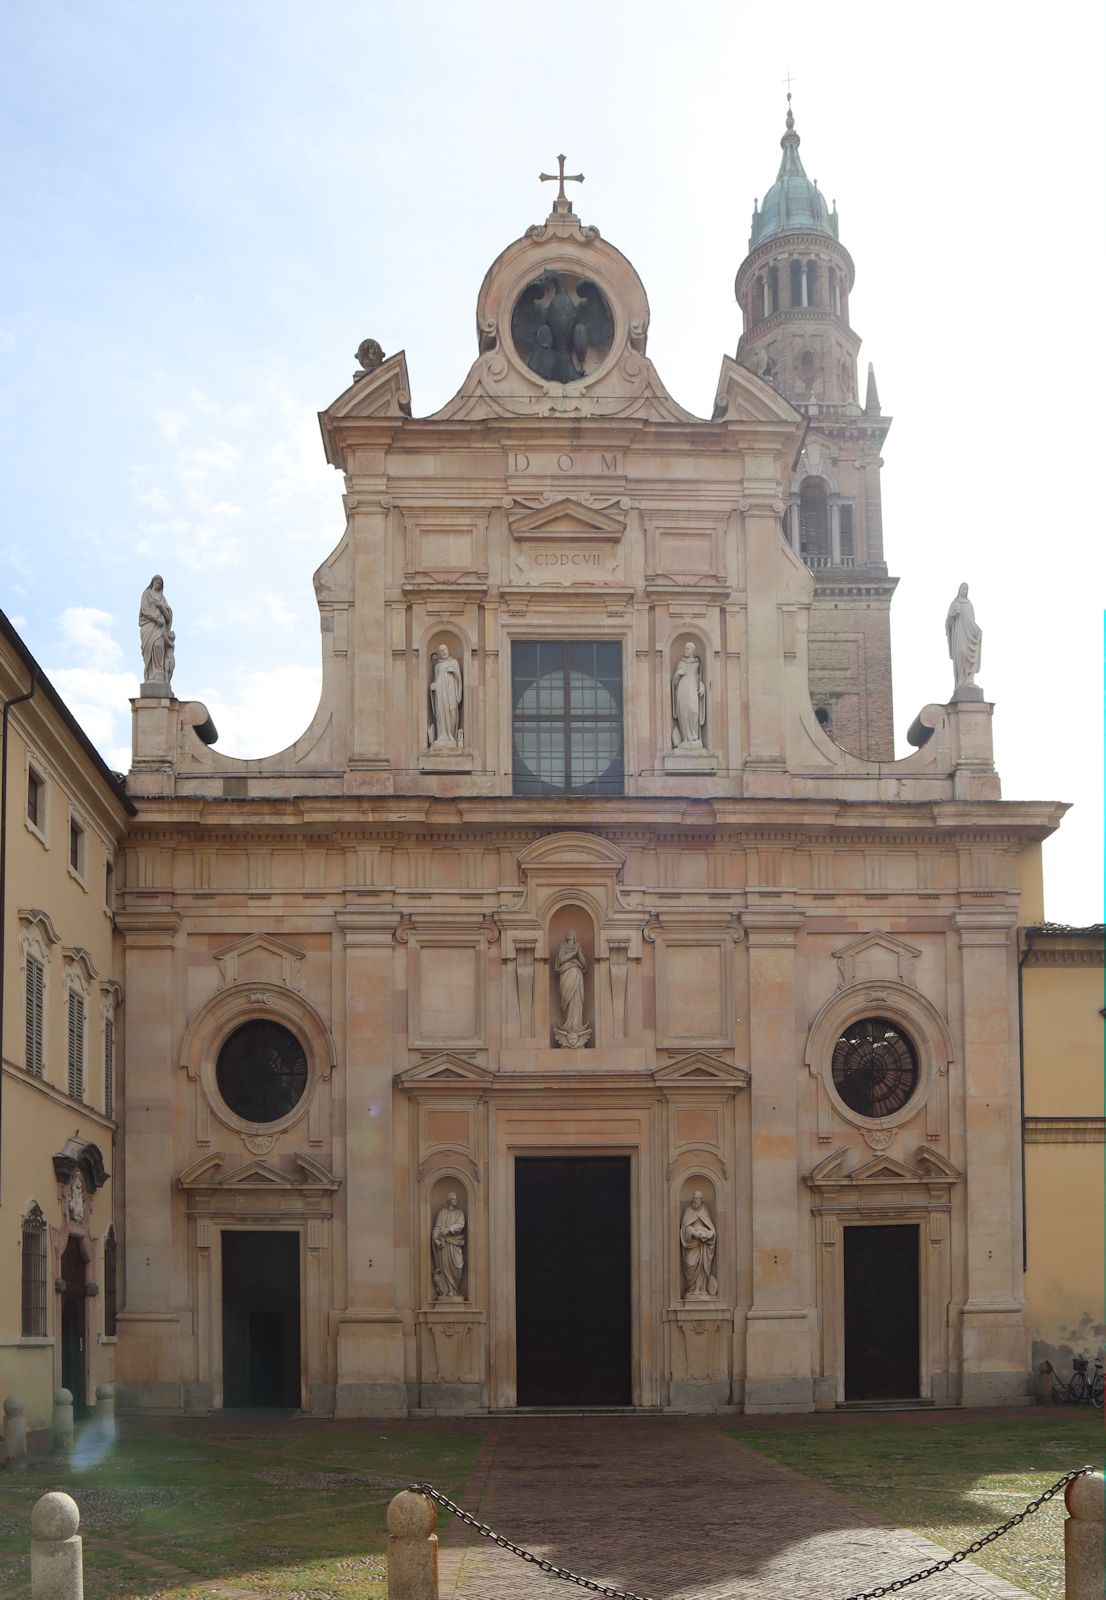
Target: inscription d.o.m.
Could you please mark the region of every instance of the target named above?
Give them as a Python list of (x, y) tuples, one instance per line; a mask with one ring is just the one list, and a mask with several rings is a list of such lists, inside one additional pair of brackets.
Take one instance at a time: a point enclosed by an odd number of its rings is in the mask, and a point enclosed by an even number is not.
[(521, 451), (509, 451), (507, 455), (507, 469), (509, 473), (565, 474), (577, 471), (590, 474), (620, 474), (622, 470), (621, 452), (589, 451), (581, 455), (568, 452), (533, 454)]

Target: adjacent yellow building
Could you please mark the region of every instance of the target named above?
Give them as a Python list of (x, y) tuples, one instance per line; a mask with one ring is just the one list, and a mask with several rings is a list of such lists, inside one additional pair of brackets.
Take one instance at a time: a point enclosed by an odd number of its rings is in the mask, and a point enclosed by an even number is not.
[(1024, 1144), (1026, 1215), (1025, 1277), (1026, 1317), (1035, 1369), (1049, 1359), (1063, 1379), (1071, 1376), (1073, 1356), (1100, 1354), (1106, 1329), (1103, 1301), (1104, 1237), (1104, 1158), (1106, 1151), (1104, 1104), (1103, 1015), (1106, 950), (1104, 926), (1077, 927), (1040, 923), (1019, 929), (1019, 946), (1024, 1082)]
[(2, 943), (0, 1121), (0, 1236), (5, 1260), (0, 1306), (0, 1394), (22, 1397), (31, 1428), (48, 1423), (53, 1389), (63, 1384), (72, 1390), (79, 1413), (94, 1401), (96, 1385), (113, 1378), (115, 1331), (115, 1092), (121, 1034), (112, 906), (115, 855), (132, 805), (4, 614), (0, 612), (0, 701), (4, 729), (0, 768)]

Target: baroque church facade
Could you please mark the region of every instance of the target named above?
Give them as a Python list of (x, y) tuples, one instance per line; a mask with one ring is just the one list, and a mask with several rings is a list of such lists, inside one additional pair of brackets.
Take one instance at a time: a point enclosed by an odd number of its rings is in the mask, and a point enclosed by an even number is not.
[(173, 697), (151, 596), (147, 682), (134, 703), (133, 817), (116, 881), (126, 1037), (117, 1185), (124, 1266), (116, 1355), (120, 1409), (175, 1412), (264, 1403), (353, 1417), (608, 1404), (671, 1410), (801, 1411), (885, 1399), (1004, 1405), (1030, 1393), (1021, 1270), (1016, 923), (1062, 806), (1002, 800), (992, 758), (990, 706), (959, 656), (953, 697), (919, 712), (906, 759), (892, 753), (888, 576), (881, 537), (880, 452), (888, 427), (871, 376), (861, 400), (849, 303), (854, 271), (833, 211), (804, 173), (790, 112), (778, 179), (757, 210), (736, 288), (745, 323), (736, 359), (723, 358), (711, 418), (694, 417), (670, 397), (648, 356), (649, 304), (636, 270), (565, 198), (492, 263), (477, 296), (477, 358), (454, 398), (432, 417), (412, 416), (406, 360), (365, 341), (359, 376), (320, 417), (327, 459), (344, 475), (345, 534), (316, 575), (323, 657), (321, 706), (305, 734), (279, 755), (244, 762), (219, 755), (204, 706)]

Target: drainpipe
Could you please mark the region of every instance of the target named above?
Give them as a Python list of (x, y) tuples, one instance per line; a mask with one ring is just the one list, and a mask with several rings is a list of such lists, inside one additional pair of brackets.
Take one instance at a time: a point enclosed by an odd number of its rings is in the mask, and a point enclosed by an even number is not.
[(2, 748), (0, 752), (0, 1162), (3, 1149), (3, 1085), (2, 1056), (4, 1031), (4, 1003), (6, 988), (6, 931), (7, 927), (6, 878), (8, 835), (7, 819), (8, 807), (8, 760), (10, 711), (16, 706), (30, 700), (36, 692), (39, 681), (39, 671), (37, 665), (31, 668), (31, 683), (28, 691), (3, 703), (2, 718)]
[(1018, 959), (1018, 983), (1019, 1063), (1019, 1087), (1021, 1128), (1020, 1151), (1021, 1175), (1021, 1222), (1023, 1275), (1027, 1269), (1027, 1210), (1025, 1136), (1026, 1120), (1024, 1100), (1025, 1096), (1025, 1058), (1024, 1033), (1023, 968), (1032, 951), (1035, 928), (1026, 927), (1026, 947)]

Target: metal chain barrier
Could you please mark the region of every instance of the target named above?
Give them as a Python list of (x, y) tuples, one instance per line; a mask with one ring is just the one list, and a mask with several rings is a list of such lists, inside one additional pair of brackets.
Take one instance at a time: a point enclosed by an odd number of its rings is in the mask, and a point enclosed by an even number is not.
[[(550, 1576), (612, 1600), (650, 1600), (632, 1591), (625, 1591), (582, 1576), (555, 1564), (514, 1543), (483, 1523), (428, 1483), (409, 1484), (410, 1491), (425, 1495), (479, 1535)], [(847, 1600), (879, 1600), (946, 1570), (976, 1554), (989, 1544), (1011, 1531), (1073, 1481), (1095, 1469), (1089, 1465), (1067, 1473), (1002, 1524), (953, 1554), (912, 1575), (848, 1597)]]

